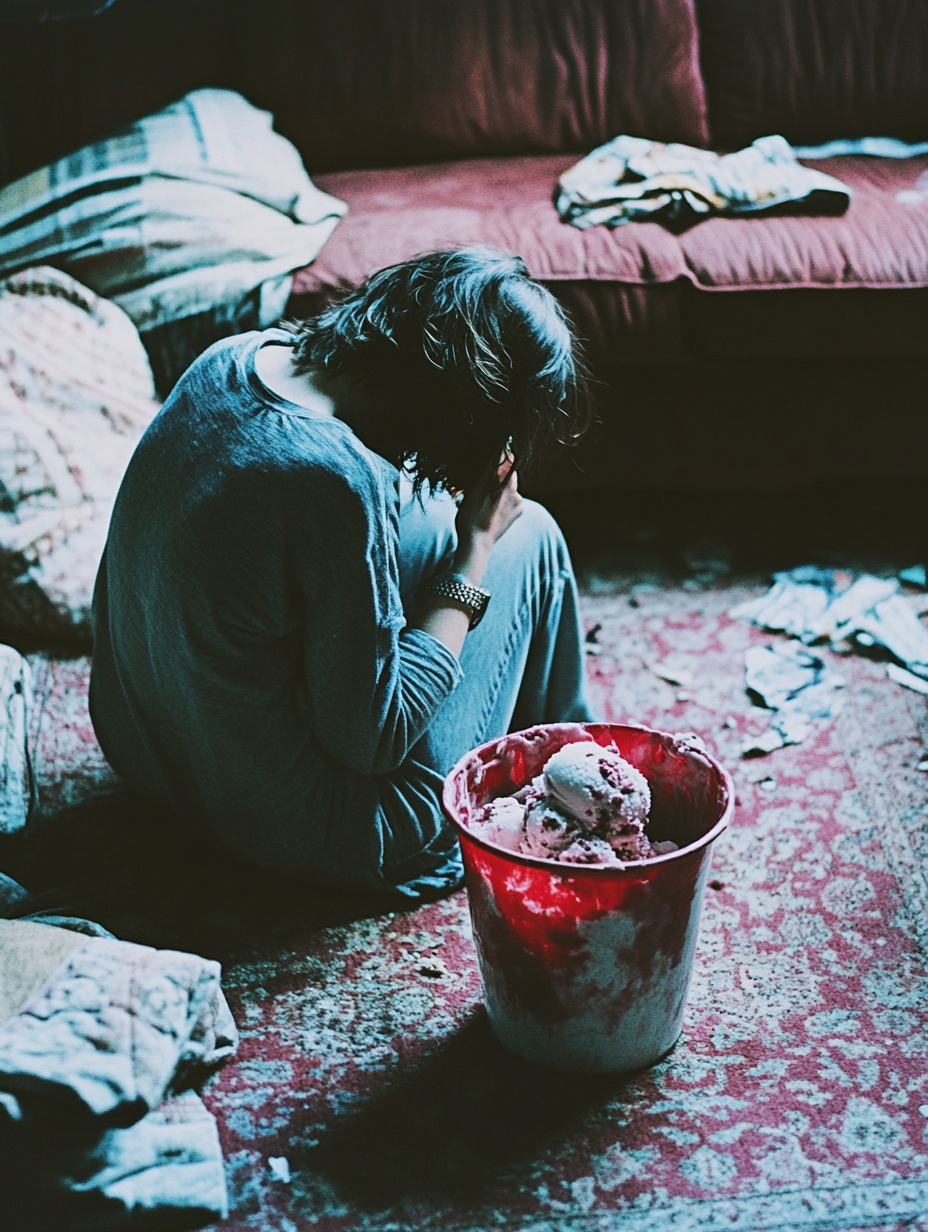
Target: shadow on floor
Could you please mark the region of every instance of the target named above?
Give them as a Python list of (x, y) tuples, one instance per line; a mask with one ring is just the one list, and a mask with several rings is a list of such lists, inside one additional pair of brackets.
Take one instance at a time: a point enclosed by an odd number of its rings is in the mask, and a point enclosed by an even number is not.
[(95, 921), (122, 939), (158, 947), (191, 951), (226, 963), (293, 944), (317, 929), (402, 910), (395, 899), (383, 896), (324, 891), (286, 880), (235, 860), (155, 804), (127, 791), (68, 808), (50, 817), (37, 816), (22, 833), (0, 837), (0, 868), (33, 893), (36, 907)]
[[(482, 1007), (407, 1079), (357, 1112), (344, 1116), (318, 1143), (290, 1160), (316, 1177), (342, 1201), (368, 1212), (385, 1212), (404, 1203), (454, 1204), (456, 1214), (485, 1198), (487, 1187), (530, 1162), (544, 1161), (545, 1151), (560, 1151), (582, 1123), (633, 1088), (638, 1095), (642, 1084), (653, 1081), (647, 1072), (629, 1076), (581, 1076), (553, 1073), (517, 1059), (495, 1040)], [(300, 1210), (299, 1195), (294, 1193), (294, 1210)], [(308, 1185), (307, 1200), (312, 1203), (312, 1184)]]
[(790, 489), (743, 491), (586, 491), (538, 496), (562, 524), (581, 582), (596, 588), (597, 579), (610, 579), (617, 589), (641, 581), (706, 585), (736, 579), (766, 585), (772, 572), (812, 563), (888, 575), (915, 563), (928, 563), (928, 483), (920, 480), (863, 480), (818, 483)]

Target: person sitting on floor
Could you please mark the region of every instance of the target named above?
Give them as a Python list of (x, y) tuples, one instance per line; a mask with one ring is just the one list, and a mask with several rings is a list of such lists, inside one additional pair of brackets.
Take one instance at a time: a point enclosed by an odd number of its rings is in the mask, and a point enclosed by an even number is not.
[(443, 777), (461, 755), (481, 742), (536, 723), (588, 720), (576, 585), (564, 538), (548, 511), (518, 494), (516, 469), (551, 441), (573, 442), (586, 426), (572, 339), (560, 307), (517, 258), (479, 249), (438, 252), (382, 270), (317, 317), (288, 328), (249, 333), (215, 344), (187, 371), (145, 434), (123, 476), (95, 589), (91, 716), (102, 750), (127, 785), (162, 800), (251, 863), (320, 885), (389, 890), (413, 899), (447, 893), (461, 882), (460, 852), (439, 804)]

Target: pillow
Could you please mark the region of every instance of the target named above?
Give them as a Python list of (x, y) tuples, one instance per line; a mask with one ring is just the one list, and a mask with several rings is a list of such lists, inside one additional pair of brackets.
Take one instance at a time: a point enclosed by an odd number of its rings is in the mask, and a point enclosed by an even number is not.
[(762, 136), (779, 132), (795, 145), (812, 145), (838, 138), (893, 136), (912, 143), (928, 138), (928, 5), (922, 0), (697, 0), (701, 62), (706, 85), (712, 143), (719, 149), (737, 149)]
[(243, 60), (243, 89), (253, 101), (274, 111), (280, 129), (296, 144), (310, 171), (395, 165), (460, 157), (586, 151), (621, 133), (705, 146), (707, 133), (692, 0), (337, 0), (282, 0), (271, 6), (240, 2), (236, 9)]

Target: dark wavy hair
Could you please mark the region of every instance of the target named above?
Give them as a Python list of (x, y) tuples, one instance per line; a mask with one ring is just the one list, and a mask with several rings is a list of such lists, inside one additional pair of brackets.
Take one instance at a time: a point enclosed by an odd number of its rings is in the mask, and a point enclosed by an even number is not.
[(333, 375), (344, 374), (368, 387), (387, 408), (390, 461), (413, 471), (415, 487), (466, 489), (510, 449), (519, 467), (530, 464), (553, 443), (572, 444), (585, 432), (590, 420), (584, 378), (564, 312), (549, 291), (529, 277), (523, 260), (487, 247), (435, 252), (383, 269), (343, 296), (317, 316), (290, 326), (296, 337), (293, 363), (299, 373), (318, 367)]

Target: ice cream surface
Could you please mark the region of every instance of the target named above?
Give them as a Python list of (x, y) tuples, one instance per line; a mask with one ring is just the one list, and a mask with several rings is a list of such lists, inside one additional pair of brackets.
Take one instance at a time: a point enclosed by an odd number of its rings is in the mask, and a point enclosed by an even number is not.
[(514, 796), (497, 798), (487, 806), (481, 824), (481, 833), (484, 838), (510, 850), (518, 850), (522, 836), (525, 807)]
[(530, 799), (524, 809), (523, 831), (518, 849), (524, 853), (545, 858), (558, 858), (558, 854), (570, 846), (583, 832), (575, 819), (562, 811), (550, 797), (542, 795)]
[(475, 833), (503, 847), (527, 855), (569, 863), (619, 865), (675, 850), (677, 844), (665, 842), (652, 846), (645, 834), (651, 803), (649, 786), (643, 774), (621, 757), (615, 746), (605, 747), (589, 740), (567, 743), (548, 758), (541, 775), (514, 794), (492, 800), (472, 826)]

